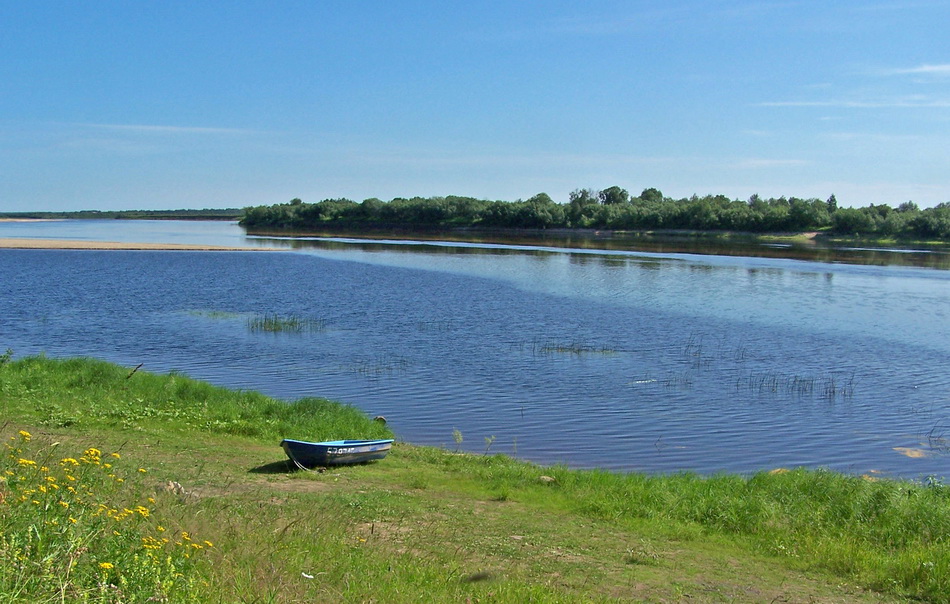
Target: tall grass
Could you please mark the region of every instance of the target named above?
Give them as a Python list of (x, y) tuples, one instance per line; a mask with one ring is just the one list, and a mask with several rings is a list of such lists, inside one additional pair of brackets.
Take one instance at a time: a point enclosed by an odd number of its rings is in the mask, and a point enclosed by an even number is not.
[(7, 416), (16, 415), (36, 424), (57, 427), (110, 427), (158, 432), (169, 431), (186, 432), (195, 430), (223, 434), (230, 434), (277, 441), (283, 438), (318, 440), (349, 438), (389, 438), (392, 433), (378, 422), (373, 422), (355, 407), (319, 398), (306, 398), (293, 402), (280, 401), (255, 392), (230, 390), (192, 379), (180, 374), (158, 375), (143, 371), (132, 372), (116, 365), (88, 358), (56, 360), (38, 356), (12, 361), (3, 366), (0, 382), (0, 407)]

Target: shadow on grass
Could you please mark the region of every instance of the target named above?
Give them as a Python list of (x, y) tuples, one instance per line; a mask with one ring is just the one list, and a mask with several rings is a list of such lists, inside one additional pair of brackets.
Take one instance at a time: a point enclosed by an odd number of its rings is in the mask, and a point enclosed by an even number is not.
[(248, 471), (251, 473), (266, 474), (271, 474), (292, 473), (300, 470), (289, 460), (283, 460), (281, 461), (273, 462), (252, 468)]

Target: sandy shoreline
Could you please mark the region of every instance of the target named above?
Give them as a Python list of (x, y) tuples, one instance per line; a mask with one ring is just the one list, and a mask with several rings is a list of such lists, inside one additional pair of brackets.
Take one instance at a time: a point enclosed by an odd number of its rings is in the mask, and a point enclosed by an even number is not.
[(176, 250), (185, 251), (287, 251), (280, 248), (223, 246), (192, 244), (155, 243), (111, 242), (72, 240), (12, 238), (0, 238), (0, 249), (51, 249), (74, 250), (163, 250), (172, 251)]

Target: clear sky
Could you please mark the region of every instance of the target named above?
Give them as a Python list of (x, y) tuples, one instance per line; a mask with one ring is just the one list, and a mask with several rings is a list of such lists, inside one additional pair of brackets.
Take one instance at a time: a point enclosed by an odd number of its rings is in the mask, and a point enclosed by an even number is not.
[(842, 206), (914, 201), (926, 208), (950, 200), (950, 0), (747, 1), (743, 0), (579, 1), (220, 1), (0, 0), (0, 211), (99, 209), (220, 208), (341, 197), (353, 199), (448, 195), (513, 200), (544, 192), (563, 203), (572, 189), (620, 186), (635, 194), (651, 186), (674, 198), (693, 195), (836, 197)]

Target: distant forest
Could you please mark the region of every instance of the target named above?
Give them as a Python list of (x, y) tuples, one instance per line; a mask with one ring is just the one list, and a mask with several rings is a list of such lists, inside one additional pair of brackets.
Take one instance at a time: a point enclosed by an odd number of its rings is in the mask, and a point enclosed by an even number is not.
[(766, 234), (823, 231), (835, 234), (890, 238), (929, 239), (950, 239), (950, 202), (922, 210), (913, 202), (908, 201), (897, 206), (875, 205), (859, 208), (839, 208), (833, 194), (827, 200), (778, 197), (764, 199), (755, 194), (746, 201), (730, 199), (722, 195), (674, 199), (666, 197), (656, 188), (648, 188), (635, 197), (617, 185), (603, 190), (579, 189), (572, 192), (566, 204), (556, 203), (544, 192), (525, 200), (510, 201), (491, 201), (459, 196), (396, 198), (388, 202), (373, 198), (358, 203), (348, 199), (328, 199), (315, 203), (305, 203), (298, 199), (281, 204), (245, 208), (240, 224), (250, 230), (314, 231), (329, 228), (443, 228), (466, 227), (537, 229), (570, 228), (621, 230), (667, 230), (734, 231)]
[(242, 210), (237, 208), (229, 209), (207, 209), (195, 210), (191, 209), (165, 210), (132, 210), (110, 211), (87, 210), (77, 211), (49, 212), (48, 211), (0, 213), (0, 218), (29, 219), (149, 219), (186, 220), (238, 220), (242, 215)]

